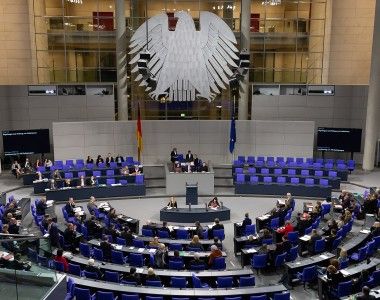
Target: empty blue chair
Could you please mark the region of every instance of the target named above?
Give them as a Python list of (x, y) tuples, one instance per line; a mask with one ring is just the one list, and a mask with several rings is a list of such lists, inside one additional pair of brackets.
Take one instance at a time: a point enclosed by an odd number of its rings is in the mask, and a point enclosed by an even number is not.
[(193, 271), (204, 271), (205, 269), (205, 264), (197, 264), (199, 265), (194, 264), (190, 264), (190, 268), (189, 269)]
[(53, 262), (54, 264), (54, 269), (59, 272), (64, 272), (64, 264), (61, 262), (55, 261)]
[(263, 156), (258, 156), (257, 159), (257, 161), (263, 161), (264, 162), (265, 161), (265, 157)]
[(236, 174), (240, 174), (243, 173), (243, 168), (235, 168), (235, 172)]
[(299, 178), (297, 177), (292, 177), (290, 180), (291, 184), (299, 184)]
[(294, 162), (294, 158), (292, 157), (287, 157), (286, 159), (286, 163)]
[(353, 171), (355, 168), (355, 160), (348, 160), (347, 162), (347, 166), (349, 171)]
[(110, 168), (115, 169), (118, 167), (117, 162), (110, 162)]
[(344, 171), (348, 169), (347, 166), (348, 165), (342, 164), (337, 164), (337, 170)]
[(225, 236), (224, 229), (219, 229), (217, 230), (213, 230), (213, 235), (214, 237), (218, 237), (219, 239), (219, 240), (223, 241), (225, 238)]
[(220, 288), (232, 288), (233, 278), (232, 276), (227, 276), (229, 277), (217, 277), (217, 287)]
[(262, 168), (261, 170), (261, 174), (265, 175), (269, 174), (269, 169), (267, 168)]
[(287, 214), (285, 215), (284, 220), (285, 221), (287, 221), (291, 219), (292, 210), (289, 210)]
[[(157, 287), (162, 287), (162, 284), (160, 280), (147, 280), (146, 282), (146, 286)], [(148, 298), (147, 296), (146, 300)]]
[(121, 185), (127, 185), (128, 183), (128, 181), (124, 179), (120, 179), (119, 182)]
[(250, 183), (252, 184), (256, 184), (260, 181), (259, 180), (258, 176), (250, 176)]
[(49, 262), (47, 258), (43, 256), (39, 255), (37, 257), (37, 263), (40, 265), (48, 268), (49, 266)]
[(140, 175), (136, 175), (135, 182), (137, 184), (143, 184), (144, 182), (144, 175), (138, 174)]
[(91, 255), (91, 248), (88, 244), (80, 242), (82, 243), (79, 244), (79, 248), (81, 255), (82, 255), (89, 258)]
[(182, 251), (183, 249), (182, 244), (174, 243), (170, 243), (169, 246), (169, 250), (172, 251), (179, 250), (177, 251)]
[(321, 240), (316, 240), (315, 242), (314, 249), (314, 253), (320, 253), (324, 251), (325, 251), (326, 243), (324, 239), (319, 239)]
[(245, 163), (245, 156), (238, 156), (238, 161)]
[(284, 253), (276, 256), (274, 266), (275, 268), (280, 267), (284, 265), (287, 254), (288, 253)]
[(255, 174), (256, 172), (256, 168), (252, 167), (249, 167), (248, 170), (248, 174)]
[(255, 166), (259, 167), (263, 167), (264, 165), (264, 161), (259, 161), (258, 159), (255, 163)]
[(326, 187), (330, 184), (329, 183), (327, 179), (320, 179), (319, 181), (319, 185), (325, 187)]
[(367, 247), (367, 256), (371, 256), (375, 253), (376, 249), (376, 242), (373, 240), (367, 243), (367, 245), (368, 249)]
[(301, 176), (309, 176), (309, 170), (301, 170)]
[(283, 171), (281, 168), (278, 168), (274, 169), (274, 175), (282, 175)]
[(314, 175), (318, 177), (322, 177), (323, 175), (323, 171), (319, 170), (316, 170), (314, 174)]
[(126, 261), (122, 252), (120, 251), (112, 250), (111, 253), (111, 259), (112, 263), (124, 265)]
[(109, 271), (105, 271), (105, 279), (106, 281), (119, 283), (120, 281), (120, 276), (118, 272)]
[(101, 176), (101, 171), (93, 171), (93, 175), (94, 177), (98, 177)]
[(256, 296), (250, 296), (250, 298), (248, 299), (253, 300), (266, 300), (269, 298), (265, 295), (260, 295)]
[(177, 261), (169, 260), (169, 269), (174, 270), (182, 270), (184, 268), (184, 264), (183, 261)]
[(67, 179), (72, 179), (73, 177), (73, 173), (71, 172), (66, 172), (68, 173), (64, 173), (64, 178)]
[(86, 173), (84, 171), (80, 171), (79, 170), (78, 175), (79, 178), (83, 176), (84, 177), (86, 177)]
[(288, 169), (287, 174), (290, 175), (296, 175), (296, 170), (294, 169)]
[(224, 300), (242, 300), (242, 297), (238, 296), (236, 297), (225, 297)]
[(368, 282), (365, 284), (367, 285), (371, 288), (378, 286), (380, 283), (380, 270), (375, 270), (377, 271), (374, 271), (370, 277)]
[(337, 172), (335, 171), (328, 171), (328, 177), (332, 178), (336, 178), (337, 176)]
[(225, 258), (223, 257), (218, 257), (216, 258), (215, 258), (211, 267), (211, 269), (218, 270), (224, 270), (226, 267)]
[(109, 292), (97, 291), (96, 298), (98, 300), (115, 300), (118, 298), (116, 297), (115, 299), (113, 292)]
[(339, 262), (339, 267), (340, 269), (344, 269), (348, 267), (349, 263), (349, 260), (347, 259), (343, 260), (341, 260), (340, 264)]
[(233, 162), (233, 166), (239, 166), (243, 167), (244, 165), (244, 163), (239, 161), (240, 160), (234, 160)]
[(298, 231), (292, 231), (294, 232), (289, 232), (287, 236), (290, 243), (291, 242), (292, 244), (296, 244), (298, 243), (299, 233)]
[(277, 177), (277, 183), (282, 184), (286, 184), (286, 178), (281, 176), (279, 177)]
[(94, 272), (89, 272), (85, 270), (83, 272), (83, 276), (86, 278), (94, 279), (98, 279), (98, 274)]
[(317, 272), (316, 267), (314, 264), (313, 266), (307, 267), (304, 268), (302, 272), (303, 273), (297, 273), (297, 278), (302, 282), (304, 287), (305, 287), (306, 283), (309, 283), (315, 281), (317, 278)]
[(312, 186), (314, 185), (314, 179), (312, 178), (306, 178), (305, 181), (305, 185)]
[(126, 246), (126, 240), (123, 238), (116, 237), (116, 244), (124, 246)]
[(267, 161), (266, 164), (267, 167), (274, 167), (275, 166), (275, 162), (273, 161)]
[(107, 186), (108, 185), (112, 185), (115, 184), (115, 179), (113, 178), (107, 178), (106, 181)]
[(104, 259), (103, 253), (102, 249), (96, 248), (94, 248), (93, 251), (94, 259), (101, 261), (105, 260)]
[(289, 250), (289, 253), (287, 253), (286, 260), (286, 261), (291, 262), (297, 259), (298, 255), (298, 245), (293, 247)]
[(43, 166), (39, 166), (38, 168), (37, 166), (37, 171), (42, 173), (46, 171), (46, 168)]
[(94, 164), (92, 163), (88, 163), (90, 164), (86, 164), (86, 168), (89, 169), (93, 169), (94, 168)]
[(239, 287), (246, 287), (255, 286), (255, 277), (253, 276), (241, 276), (239, 279)]
[(290, 293), (288, 290), (287, 292), (277, 293), (274, 294), (273, 300), (290, 300)]
[(255, 157), (253, 156), (248, 156), (247, 158), (247, 162), (250, 166), (251, 165), (255, 163)]
[(306, 234), (304, 235), (310, 235), (312, 231), (312, 230), (313, 229), (311, 225), (310, 227), (306, 228), (304, 233)]
[(81, 269), (80, 265), (76, 265), (76, 264), (69, 263), (68, 266), (68, 273), (78, 276), (81, 276)]
[(272, 183), (272, 177), (267, 176), (266, 175), (263, 179), (264, 184), (267, 184)]
[(358, 252), (352, 254), (350, 258), (352, 260), (356, 262), (358, 262), (362, 261), (366, 258), (368, 246), (361, 247), (363, 248), (358, 249)]
[(154, 235), (154, 233), (152, 229), (147, 229), (143, 228), (142, 231), (142, 235), (146, 237), (153, 237)]
[(194, 288), (209, 288), (209, 285), (207, 284), (203, 284), (199, 278), (193, 273), (192, 276), (192, 283)]
[(187, 282), (186, 283), (186, 278), (184, 277), (171, 277), (171, 287), (176, 288), (186, 288)]
[(110, 177), (115, 175), (113, 168), (112, 170), (106, 170), (106, 176), (110, 176)]
[(336, 237), (333, 242), (332, 245), (332, 249), (330, 250), (334, 250), (337, 249), (337, 248), (341, 242), (342, 241), (342, 237)]
[(239, 183), (244, 183), (245, 181), (245, 174), (237, 174), (236, 177), (236, 182)]
[(278, 228), (279, 226), (279, 217), (275, 218), (272, 218), (270, 222), (270, 229), (273, 229), (274, 230)]
[(349, 296), (352, 292), (352, 281), (350, 280), (348, 281), (339, 283), (336, 290), (334, 289), (331, 290), (331, 293), (334, 297), (339, 299), (343, 297)]
[(255, 235), (256, 233), (256, 225), (252, 224), (253, 225), (246, 225), (244, 231), (244, 235), (246, 236), (251, 235)]
[(259, 270), (267, 267), (267, 254), (256, 254), (258, 255), (254, 255), (251, 261), (252, 268), (257, 270), (257, 273), (259, 273)]
[(76, 299), (85, 300), (90, 300), (94, 299), (95, 295), (91, 295), (90, 290), (91, 289), (87, 289), (75, 287), (74, 290), (74, 294)]
[(264, 239), (262, 240), (262, 244), (264, 244), (268, 245), (273, 244), (273, 238), (267, 238), (269, 239)]
[(142, 254), (140, 253), (130, 253), (129, 256), (129, 264), (136, 267), (143, 267), (144, 263), (144, 258)]
[(276, 163), (278, 163), (285, 162), (285, 161), (284, 157), (277, 157), (276, 159)]
[(177, 229), (176, 234), (177, 239), (187, 239), (189, 238), (189, 234), (188, 230), (184, 229)]
[(158, 233), (158, 237), (161, 238), (170, 238), (169, 232), (164, 230), (158, 230), (157, 233)]
[(297, 157), (296, 160), (297, 165), (299, 165), (299, 166), (303, 164), (304, 163), (304, 159), (302, 158)]
[(320, 169), (322, 167), (322, 163), (314, 162), (316, 163), (313, 163), (312, 167), (315, 169)]
[(324, 168), (327, 169), (333, 169), (334, 166), (333, 163), (331, 163), (327, 162), (326, 164), (325, 162)]

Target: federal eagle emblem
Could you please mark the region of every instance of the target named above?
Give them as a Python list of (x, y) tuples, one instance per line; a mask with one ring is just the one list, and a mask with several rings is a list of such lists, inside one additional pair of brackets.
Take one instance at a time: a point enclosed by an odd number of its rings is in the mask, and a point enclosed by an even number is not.
[(130, 41), (130, 49), (132, 73), (138, 73), (135, 80), (140, 82), (140, 86), (146, 86), (146, 90), (151, 98), (157, 100), (164, 97), (172, 101), (193, 101), (197, 99), (204, 99), (213, 100), (215, 96), (228, 86), (231, 79), (234, 75), (234, 71), (238, 66), (239, 54), (236, 46), (237, 42), (233, 32), (227, 24), (215, 14), (204, 11), (200, 12), (199, 31), (197, 31), (192, 17), (186, 11), (175, 12), (174, 16), (177, 20), (174, 31), (169, 30), (168, 15), (164, 12), (149, 19), (136, 30)]

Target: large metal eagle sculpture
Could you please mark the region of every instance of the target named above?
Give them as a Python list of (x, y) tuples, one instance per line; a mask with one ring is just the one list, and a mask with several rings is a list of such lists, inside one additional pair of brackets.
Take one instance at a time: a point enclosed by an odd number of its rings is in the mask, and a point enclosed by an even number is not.
[[(130, 62), (133, 66), (132, 73), (139, 73), (134, 80), (141, 82), (139, 86), (145, 86), (151, 98), (157, 100), (163, 96), (172, 101), (192, 101), (196, 99), (204, 99), (213, 100), (215, 96), (228, 86), (230, 80), (234, 74), (233, 70), (237, 68), (238, 52), (236, 38), (228, 25), (215, 14), (204, 11), (200, 12), (200, 30), (197, 31), (192, 17), (186, 12), (181, 11), (174, 14), (177, 21), (174, 32), (169, 30), (168, 14), (164, 13), (155, 16), (149, 19), (136, 30), (130, 41), (130, 53), (132, 57)], [(149, 58), (146, 62), (146, 69), (142, 72), (138, 65), (142, 53), (148, 54)]]

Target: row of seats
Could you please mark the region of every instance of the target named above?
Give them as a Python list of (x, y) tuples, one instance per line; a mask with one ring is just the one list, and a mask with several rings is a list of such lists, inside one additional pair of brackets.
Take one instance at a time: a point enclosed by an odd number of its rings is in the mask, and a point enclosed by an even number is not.
[[(286, 177), (280, 176), (277, 177), (273, 176), (266, 176), (262, 177), (262, 181), (259, 181), (260, 176), (250, 176), (249, 183), (254, 184), (259, 184), (257, 183), (262, 182), (265, 184), (275, 183), (280, 184), (288, 184), (286, 183), (295, 184), (300, 184), (300, 178), (298, 177), (294, 177), (290, 178), (290, 181), (288, 182)], [(305, 178), (305, 185), (310, 186), (319, 185), (325, 187), (329, 186), (329, 182), (328, 179), (319, 179), (319, 182), (313, 178)], [(238, 184), (242, 184), (247, 182), (244, 174), (237, 174), (236, 183)]]
[(310, 164), (317, 163), (323, 164), (326, 163), (339, 165), (337, 164), (346, 164), (350, 166), (355, 166), (355, 160), (347, 160), (347, 161), (340, 159), (336, 159), (308, 158), (302, 158), (298, 157), (296, 158), (290, 157), (286, 157), (286, 159), (283, 157), (275, 157), (277, 158), (270, 156), (266, 157), (262, 156), (258, 156), (256, 159), (255, 156), (248, 156), (247, 159), (243, 156), (238, 156), (238, 157), (237, 161), (250, 164), (258, 161), (269, 162), (274, 162), (278, 164), (283, 162), (286, 164), (292, 163), (294, 162), (298, 164), (306, 163)]
[(118, 169), (116, 168), (131, 166), (140, 165), (140, 161), (133, 161), (132, 163), (128, 162), (124, 161), (126, 162), (122, 162), (120, 166), (115, 162), (111, 162), (108, 167), (105, 163), (100, 163), (97, 165), (92, 163), (88, 164), (74, 164), (76, 165), (67, 164), (63, 165), (59, 164), (55, 164), (49, 168), (43, 166), (37, 167), (37, 171), (41, 172), (45, 172), (49, 169), (50, 171), (57, 170), (70, 170), (74, 169), (78, 170), (85, 169), (91, 169), (98, 168), (103, 169), (109, 167), (109, 168), (114, 169)]
[[(305, 177), (310, 176), (320, 177), (324, 177), (324, 172), (321, 170), (314, 170), (312, 173), (311, 170), (306, 169), (302, 169), (300, 175)], [(272, 174), (270, 169), (266, 168), (261, 168), (259, 173), (256, 169), (257, 168), (251, 167), (250, 166), (247, 170), (247, 174), (251, 175), (258, 174), (267, 175)], [(282, 175), (285, 173), (289, 175), (297, 175), (297, 171), (294, 169), (289, 169), (284, 173), (284, 169), (280, 168), (276, 168), (274, 169), (273, 170), (273, 175)], [(337, 172), (335, 171), (328, 171), (327, 177), (334, 178), (338, 177), (337, 176)], [(238, 174), (242, 174), (244, 173), (244, 169), (239, 167), (240, 168), (235, 168), (235, 173)]]
[[(190, 238), (190, 234), (188, 230), (184, 229), (177, 229), (176, 232), (176, 239), (188, 239)], [(223, 241), (225, 238), (225, 234), (224, 229), (214, 229), (213, 231), (212, 229), (213, 237), (217, 237), (219, 240)], [(151, 229), (147, 229), (143, 228), (142, 231), (142, 235), (148, 237), (154, 237), (155, 235), (153, 230)], [(168, 232), (166, 231), (162, 231), (158, 230), (158, 237), (163, 238), (170, 238)], [(208, 239), (208, 229), (207, 229), (203, 231), (203, 237), (204, 239)]]

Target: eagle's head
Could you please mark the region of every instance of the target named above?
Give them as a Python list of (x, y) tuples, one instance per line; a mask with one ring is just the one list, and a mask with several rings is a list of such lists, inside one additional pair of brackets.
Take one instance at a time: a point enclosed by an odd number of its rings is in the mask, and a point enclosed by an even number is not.
[[(192, 17), (188, 12), (184, 11), (178, 11), (174, 13), (174, 17), (178, 19), (176, 27), (176, 30), (182, 28), (180, 27), (185, 26), (188, 28), (194, 27), (194, 22)], [(187, 27), (190, 26), (192, 27)]]

